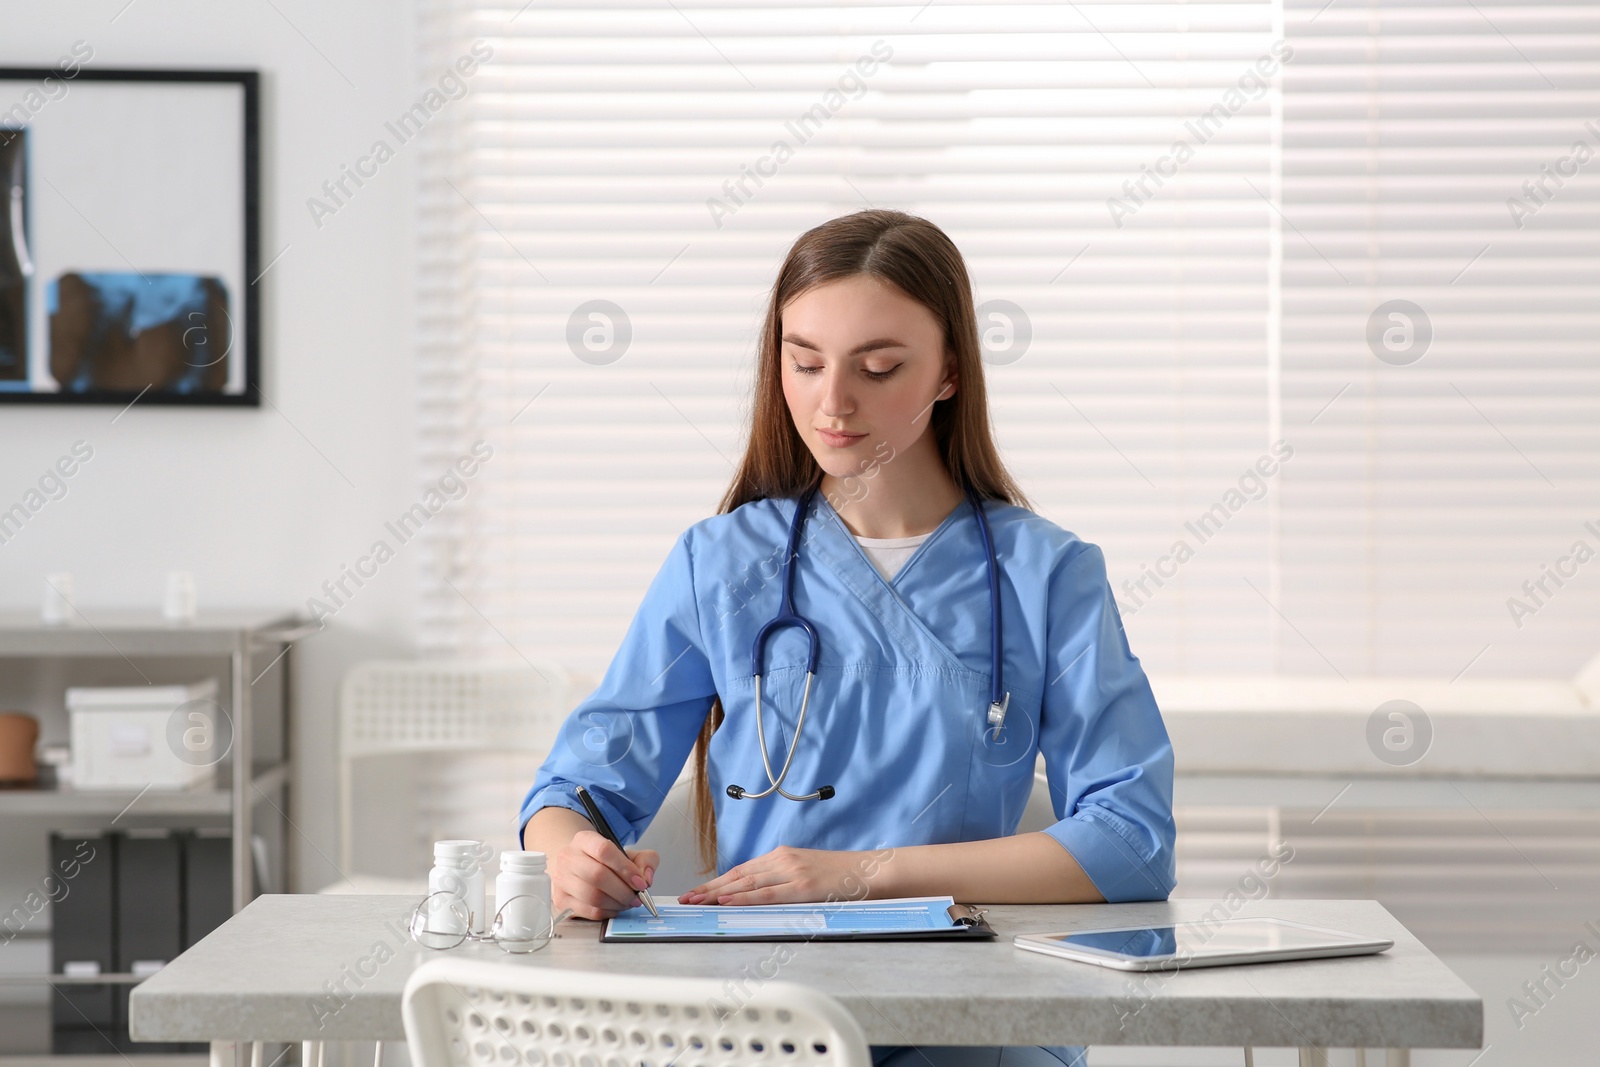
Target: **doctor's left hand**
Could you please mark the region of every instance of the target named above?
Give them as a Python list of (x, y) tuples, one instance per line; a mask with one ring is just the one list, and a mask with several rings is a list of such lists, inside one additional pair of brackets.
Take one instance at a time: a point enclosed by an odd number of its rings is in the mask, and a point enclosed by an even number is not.
[(860, 898), (866, 895), (862, 860), (872, 853), (813, 849), (782, 846), (734, 867), (679, 896), (679, 903), (748, 905), (824, 901), (833, 893), (836, 899)]

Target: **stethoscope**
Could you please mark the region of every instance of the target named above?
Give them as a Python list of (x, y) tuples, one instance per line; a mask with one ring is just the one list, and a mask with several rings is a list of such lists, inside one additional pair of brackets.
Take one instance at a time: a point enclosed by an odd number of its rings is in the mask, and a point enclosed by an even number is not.
[[(752, 654), (758, 737), (762, 760), (770, 785), (759, 793), (747, 793), (741, 786), (729, 785), (726, 793), (734, 799), (761, 799), (775, 791), (792, 801), (824, 800), (836, 795), (832, 785), (824, 785), (806, 795), (797, 796), (782, 789), (781, 784), (788, 772), (802, 731), (819, 654), (819, 636), (814, 624), (793, 610), (793, 564), (797, 557), (800, 536), (805, 517), (817, 488), (814, 484), (801, 498), (793, 519), (783, 571), (782, 598), (778, 612), (756, 635)], [(771, 634), (787, 626), (797, 626), (806, 632), (808, 645), (807, 674), (794, 734), (781, 770), (775, 777), (772, 772), (764, 736), (761, 691), (762, 658), (766, 641)], [(976, 516), (987, 559), (991, 614), (991, 698), (987, 711), (987, 722), (998, 733), (1003, 724), (1009, 703), (1009, 693), (1003, 689), (1001, 622), (998, 567), (989, 526), (981, 502), (969, 487), (966, 494)]]

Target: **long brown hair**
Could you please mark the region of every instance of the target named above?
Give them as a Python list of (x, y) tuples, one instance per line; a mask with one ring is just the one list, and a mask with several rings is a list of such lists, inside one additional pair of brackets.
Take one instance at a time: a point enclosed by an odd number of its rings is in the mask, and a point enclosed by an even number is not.
[[(797, 497), (821, 478), (823, 472), (794, 425), (783, 393), (781, 366), (781, 310), (814, 286), (866, 274), (893, 286), (929, 309), (944, 328), (944, 347), (958, 374), (955, 394), (934, 404), (930, 422), (945, 467), (958, 488), (973, 490), (982, 499), (997, 499), (1024, 507), (1031, 506), (1000, 460), (991, 432), (972, 289), (962, 256), (948, 236), (930, 221), (896, 210), (870, 209), (831, 220), (802, 234), (789, 251), (774, 283), (761, 336), (754, 401), (745, 455), (720, 505), (719, 513), (729, 512), (748, 502), (769, 497)], [(697, 738), (693, 754), (695, 773), (691, 804), (702, 874), (715, 870), (717, 856), (714, 810), (706, 764), (711, 737), (725, 719), (721, 699), (716, 698)]]

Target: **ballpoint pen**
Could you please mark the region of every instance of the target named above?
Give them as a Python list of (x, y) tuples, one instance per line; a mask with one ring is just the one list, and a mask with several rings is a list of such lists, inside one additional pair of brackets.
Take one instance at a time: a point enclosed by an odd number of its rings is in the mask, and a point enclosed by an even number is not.
[[(585, 787), (577, 786), (576, 792), (596, 830), (626, 855), (626, 851), (603, 815), (593, 801)], [(638, 889), (637, 895), (654, 917), (660, 918), (660, 914), (647, 889)]]

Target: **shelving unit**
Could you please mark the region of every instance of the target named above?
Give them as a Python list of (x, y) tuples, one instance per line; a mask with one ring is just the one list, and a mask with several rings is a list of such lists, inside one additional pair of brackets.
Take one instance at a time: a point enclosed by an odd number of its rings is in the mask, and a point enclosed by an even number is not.
[[(171, 624), (154, 612), (79, 611), (72, 625), (47, 625), (34, 615), (0, 612), (0, 670), (14, 669), (15, 661), (121, 660), (125, 667), (98, 673), (119, 675), (115, 682), (94, 684), (140, 684), (152, 664), (181, 659), (208, 663), (219, 681), (217, 701), (232, 721), (231, 748), (217, 768), (215, 784), (189, 790), (83, 789), (43, 779), (38, 787), (0, 790), (0, 821), (33, 820), (44, 834), (61, 827), (114, 829), (129, 814), (144, 826), (226, 821), (231, 833), (232, 912), (238, 913), (256, 893), (252, 837), (271, 828), (278, 846), (267, 875), (279, 890), (288, 886), (289, 791), (292, 690), (290, 673), (294, 643), (320, 627), (288, 612), (238, 610), (204, 613), (188, 624)], [(83, 978), (43, 973), (0, 976), (0, 986), (137, 984), (145, 976), (115, 973)], [(0, 1055), (0, 1067), (49, 1064), (55, 1067), (126, 1060), (120, 1051), (101, 1056), (34, 1054)], [(138, 1058), (147, 1067), (204, 1061), (204, 1057), (154, 1052)], [(32, 710), (43, 721), (56, 711), (63, 715), (64, 685), (49, 698), (50, 707)], [(52, 674), (67, 679), (74, 673), (64, 662)], [(258, 686), (276, 697), (265, 704), (257, 701)]]

